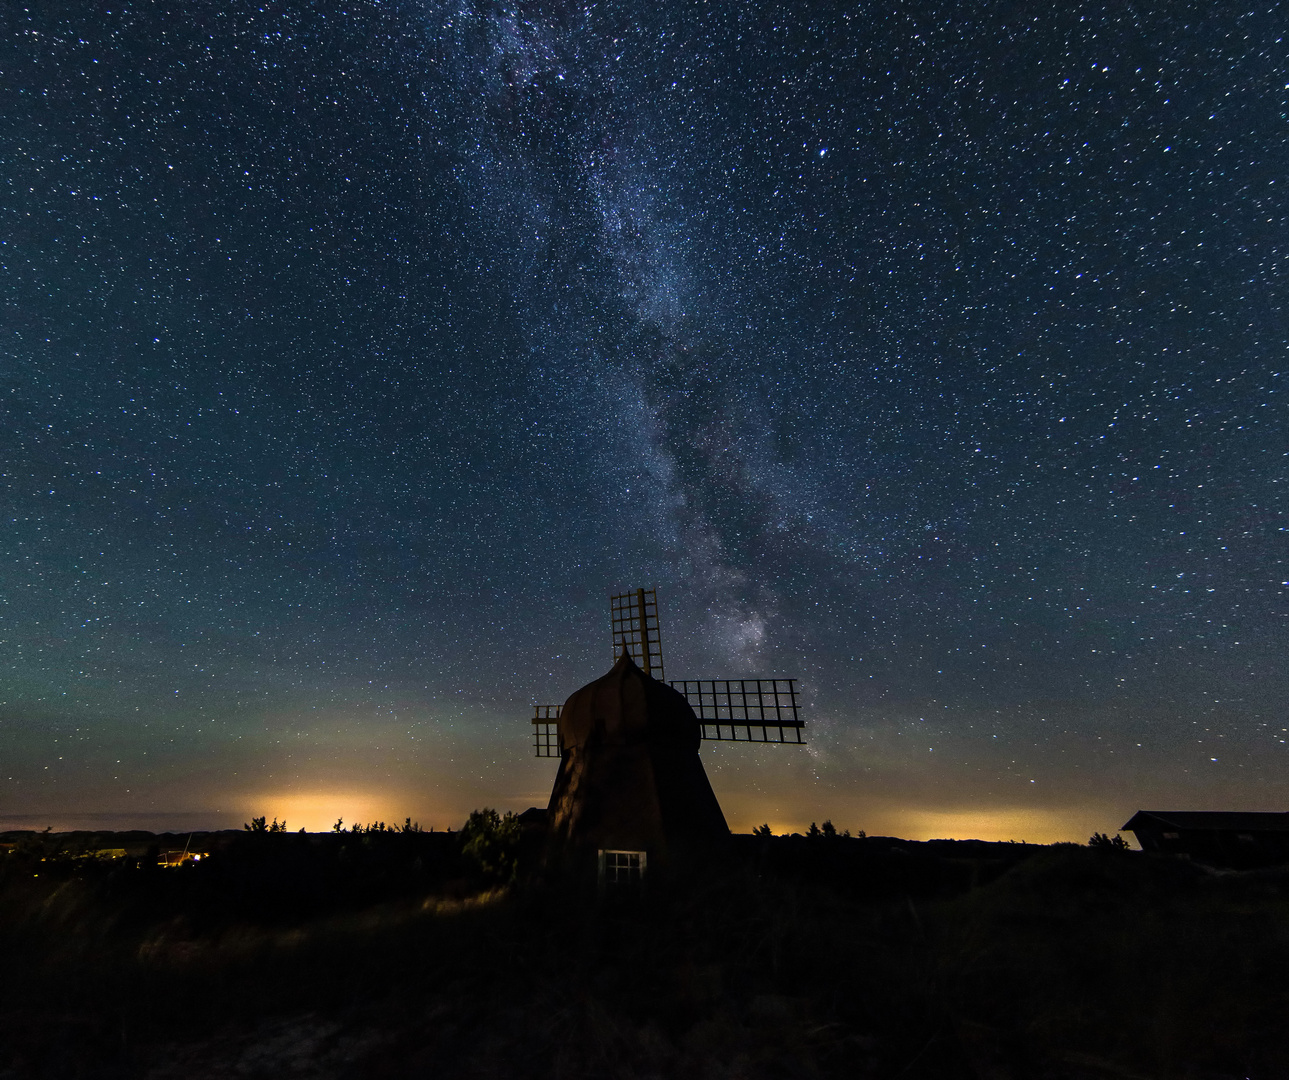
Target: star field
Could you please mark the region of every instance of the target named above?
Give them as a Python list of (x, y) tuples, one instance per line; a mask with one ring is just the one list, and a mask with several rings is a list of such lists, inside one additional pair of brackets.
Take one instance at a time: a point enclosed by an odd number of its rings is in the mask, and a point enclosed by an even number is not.
[(706, 766), (734, 828), (825, 819), (875, 833), (1085, 839), (1151, 802), (1177, 809), (1282, 809), (1289, 793), (1285, 413), (1289, 22), (1276, 5), (810, 5), (323, 2), (312, 4), (67, 3), (6, 10), (0, 45), (0, 817), (27, 817), (287, 814), (312, 828), (368, 813), (456, 824), (474, 806), (543, 803), (552, 770), (527, 756), (529, 703), (559, 701), (608, 666), (607, 593), (657, 582), (669, 676), (796, 675), (807, 693), (807, 751), (705, 747)]

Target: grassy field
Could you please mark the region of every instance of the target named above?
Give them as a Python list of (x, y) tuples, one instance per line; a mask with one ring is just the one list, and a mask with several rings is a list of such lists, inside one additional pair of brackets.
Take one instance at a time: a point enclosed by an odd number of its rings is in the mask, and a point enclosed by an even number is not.
[[(1204, 1078), (1289, 1077), (1289, 877), (1282, 872), (1220, 873), (1135, 852), (955, 842), (919, 844), (880, 838), (735, 837), (729, 849), (682, 873), (653, 875), (640, 895), (606, 895), (471, 863), (457, 834), (213, 835), (192, 841), (211, 854), (197, 865), (163, 870), (148, 839), (27, 837), (0, 859), (0, 999), (6, 1018), (0, 1077), (651, 1077)], [(107, 859), (84, 853), (122, 847), (143, 853)]]

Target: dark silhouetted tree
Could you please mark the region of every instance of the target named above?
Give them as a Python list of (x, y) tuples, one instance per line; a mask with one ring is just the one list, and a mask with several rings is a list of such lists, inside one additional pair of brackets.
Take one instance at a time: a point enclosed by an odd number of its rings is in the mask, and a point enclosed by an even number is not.
[(244, 823), (245, 832), (258, 833), (282, 833), (287, 831), (287, 824), (285, 820), (279, 822), (275, 817), (271, 823), (267, 823), (266, 816), (253, 817), (249, 823)]
[(506, 813), (503, 818), (495, 809), (485, 808), (471, 813), (461, 832), (462, 852), (466, 861), (487, 880), (494, 882), (506, 882), (514, 879), (517, 868), (517, 857), (523, 830), (515, 813)]
[(1088, 846), (1095, 849), (1111, 851), (1117, 851), (1128, 850), (1129, 845), (1119, 833), (1112, 838), (1104, 833), (1094, 833), (1088, 842)]

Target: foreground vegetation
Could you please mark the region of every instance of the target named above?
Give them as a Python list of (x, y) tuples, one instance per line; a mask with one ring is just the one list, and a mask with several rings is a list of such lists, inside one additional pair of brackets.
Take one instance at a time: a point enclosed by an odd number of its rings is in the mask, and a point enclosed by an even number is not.
[(952, 1078), (1281, 1077), (1288, 1075), (1289, 882), (1281, 871), (1227, 875), (1119, 849), (940, 842), (917, 844), (880, 838), (737, 836), (726, 851), (671, 877), (652, 873), (643, 892), (624, 895), (534, 881), (507, 859), (533, 860), (517, 828), (493, 816), (463, 834), (426, 833), (409, 827), (314, 836), (264, 830), (188, 840), (210, 857), (174, 870), (159, 867), (154, 853), (94, 859), (89, 851), (130, 849), (129, 841), (30, 839), (0, 859), (0, 1003), (7, 1021), (0, 1077), (742, 1077), (847, 1076)]

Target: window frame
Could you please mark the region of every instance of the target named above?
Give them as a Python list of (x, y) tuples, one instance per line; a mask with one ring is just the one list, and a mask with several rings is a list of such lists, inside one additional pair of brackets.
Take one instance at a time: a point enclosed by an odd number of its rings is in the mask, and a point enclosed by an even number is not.
[(600, 888), (611, 887), (616, 888), (638, 886), (647, 871), (648, 862), (646, 850), (609, 849), (599, 849), (597, 854), (598, 870), (597, 876)]

